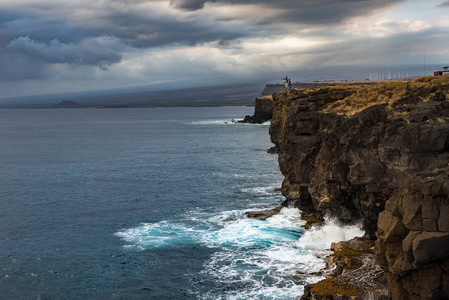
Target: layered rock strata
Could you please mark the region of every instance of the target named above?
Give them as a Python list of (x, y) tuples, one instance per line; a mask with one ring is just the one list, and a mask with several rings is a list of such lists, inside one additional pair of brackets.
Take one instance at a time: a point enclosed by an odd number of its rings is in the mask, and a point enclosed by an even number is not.
[(278, 152), (280, 169), (285, 177), (282, 187), (282, 193), (288, 200), (301, 208), (337, 217), (343, 223), (362, 222), (368, 239), (376, 240), (376, 258), (378, 263), (388, 274), (389, 298), (394, 299), (449, 299), (449, 99), (449, 78), (424, 77), (415, 81), (386, 83), (376, 86), (331, 86), (273, 94), (274, 109), (270, 129), (271, 139)]

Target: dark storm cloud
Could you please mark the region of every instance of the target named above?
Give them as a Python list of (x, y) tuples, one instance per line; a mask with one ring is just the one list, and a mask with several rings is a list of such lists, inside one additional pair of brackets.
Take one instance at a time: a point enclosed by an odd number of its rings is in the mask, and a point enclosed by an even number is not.
[(91, 30), (97, 34), (103, 34), (116, 37), (126, 44), (138, 48), (146, 48), (161, 47), (171, 45), (194, 45), (211, 41), (226, 40), (230, 40), (251, 35), (254, 31), (249, 28), (242, 28), (242, 26), (229, 26), (208, 20), (195, 19), (186, 21), (178, 21), (173, 19), (161, 18), (157, 16), (151, 17), (122, 13), (113, 13), (102, 20), (103, 24), (108, 24), (108, 26), (103, 25)]
[[(76, 22), (54, 12), (48, 14), (16, 11), (0, 10), (0, 60), (8, 62), (8, 70), (4, 67), (0, 69), (0, 77), (5, 79), (9, 76), (17, 80), (20, 73), (12, 70), (24, 69), (22, 61), (26, 61), (30, 66), (31, 72), (26, 71), (22, 72), (24, 79), (48, 76), (48, 64), (63, 64), (96, 66), (103, 69), (121, 61), (123, 53), (130, 51), (134, 48), (155, 48), (170, 45), (176, 46), (191, 45), (218, 40), (229, 40), (248, 35), (251, 31), (241, 31), (241, 27), (235, 28), (196, 19), (183, 21), (155, 15), (145, 15), (135, 11), (131, 12), (108, 8), (94, 19), (90, 19), (82, 14)], [(113, 38), (115, 43), (96, 43), (91, 41), (105, 36)], [(127, 0), (116, 0), (127, 4), (146, 1)], [(64, 7), (59, 10), (66, 11)]]
[(449, 7), (449, 1), (445, 1), (445, 2), (439, 4), (438, 7)]
[(4, 46), (12, 40), (21, 36), (29, 36), (36, 40), (46, 43), (50, 42), (52, 40), (57, 39), (64, 43), (77, 42), (85, 37), (90, 35), (89, 30), (86, 30), (78, 26), (70, 26), (65, 20), (64, 16), (50, 18), (40, 14), (16, 11), (0, 10), (0, 28), (4, 29), (0, 31), (0, 46)]
[(192, 11), (197, 10), (203, 8), (206, 1), (202, 0), (171, 0), (170, 2), (170, 6), (181, 9), (185, 10), (189, 10)]
[[(123, 10), (115, 10), (111, 8), (107, 8), (93, 20), (82, 16), (78, 23), (67, 21), (64, 15), (47, 17), (41, 14), (34, 14), (26, 12), (0, 11), (0, 27), (6, 30), (0, 30), (0, 47), (4, 47), (16, 38), (27, 36), (37, 43), (43, 43), (47, 44), (56, 39), (65, 44), (78, 44), (84, 39), (105, 36), (114, 37), (120, 40), (123, 45), (128, 45), (132, 47), (143, 48), (161, 47), (169, 45), (193, 45), (210, 41), (229, 40), (254, 34), (254, 30), (240, 26), (234, 26), (220, 22), (215, 22), (211, 19), (197, 19), (179, 20), (156, 14), (145, 15), (135, 11)], [(143, 0), (114, 0), (127, 5), (148, 2)]]
[[(43, 0), (38, 4), (34, 3), (26, 5), (16, 4), (3, 9), (0, 2), (0, 59), (5, 60), (5, 56), (17, 58), (9, 63), (12, 71), (14, 61), (19, 68), (23, 68), (17, 57), (23, 57), (36, 70), (27, 75), (24, 71), (24, 78), (43, 75), (48, 76), (48, 66), (52, 64), (80, 65), (105, 68), (121, 61), (125, 53), (154, 48), (191, 46), (211, 42), (217, 42), (218, 47), (225, 47), (238, 42), (239, 38), (267, 36), (282, 34), (289, 31), (283, 27), (279, 29), (278, 24), (292, 24), (292, 32), (302, 26), (306, 28), (324, 28), (352, 17), (368, 15), (374, 11), (386, 8), (403, 0), (306, 0), (302, 1), (284, 0), (273, 1), (263, 0), (172, 0), (168, 1), (150, 0), (108, 0), (96, 2), (90, 6), (84, 6), (81, 2), (71, 1), (62, 2), (57, 5)], [(206, 2), (235, 5), (242, 4), (254, 4), (253, 16), (247, 18), (241, 15), (235, 17), (232, 13), (221, 14), (220, 7), (215, 7), (208, 16), (201, 12)], [(16, 78), (18, 74), (0, 69), (0, 77), (6, 78), (10, 74)], [(114, 39), (113, 43), (94, 42), (103, 37)], [(165, 5), (165, 9), (160, 14), (158, 9)], [(139, 10), (137, 5), (141, 5), (146, 10)], [(42, 73), (39, 68), (46, 69)], [(176, 9), (169, 10), (169, 6)]]
[[(205, 18), (178, 19), (153, 13), (145, 14), (129, 9), (118, 9), (104, 5), (104, 10), (93, 19), (87, 17), (80, 13), (80, 19), (74, 22), (63, 14), (72, 15), (70, 3), (60, 7), (44, 7), (39, 6), (38, 13), (32, 14), (33, 10), (21, 11), (0, 11), (0, 26), (5, 30), (0, 30), (0, 47), (10, 44), (9, 49), (52, 62), (82, 63), (95, 65), (99, 60), (110, 64), (119, 61), (119, 53), (124, 49), (102, 47), (103, 55), (79, 44), (85, 39), (107, 36), (117, 38), (122, 45), (138, 48), (150, 48), (171, 45), (192, 45), (214, 41), (223, 42), (256, 35), (260, 29), (266, 34), (275, 29), (266, 26), (272, 23), (290, 22), (324, 26), (339, 22), (350, 17), (366, 15), (374, 10), (384, 8), (402, 0), (306, 0), (299, 3), (291, 0), (268, 1), (264, 0), (209, 0), (209, 1), (226, 4), (248, 4), (263, 5), (277, 9), (285, 9), (285, 14), (269, 17), (242, 20), (248, 25), (234, 24), (232, 17), (216, 19), (212, 16)], [(192, 11), (201, 9), (208, 0), (171, 0), (170, 5), (175, 8)], [(109, 3), (117, 3), (130, 7), (147, 2), (151, 3), (156, 1), (134, 0), (110, 0)], [(75, 51), (81, 51), (82, 55), (75, 55)], [(60, 59), (62, 52), (67, 59)], [(29, 37), (29, 41), (25, 41), (23, 37)]]
[[(194, 45), (205, 42), (218, 41), (224, 42), (246, 37), (263, 34), (278, 33), (276, 27), (268, 25), (288, 22), (294, 24), (302, 24), (314, 26), (326, 26), (338, 23), (348, 18), (367, 15), (377, 10), (386, 8), (396, 3), (402, 2), (402, 0), (309, 0), (298, 2), (291, 0), (268, 1), (264, 0), (212, 0), (212, 2), (227, 4), (254, 4), (256, 15), (259, 9), (260, 13), (268, 15), (264, 17), (239, 19), (239, 23), (235, 23), (233, 17), (200, 17), (185, 20), (156, 15), (146, 15), (128, 11), (110, 11), (104, 16), (95, 21), (89, 22), (90, 27), (85, 29), (92, 35), (104, 35), (117, 37), (124, 43), (133, 47), (142, 48), (162, 47), (169, 45)], [(170, 0), (170, 6), (186, 11), (195, 11), (202, 9), (207, 0)], [(273, 16), (266, 12), (266, 6), (276, 9), (285, 9), (284, 14)], [(141, 3), (145, 0), (114, 0), (121, 3)], [(262, 3), (265, 7), (257, 8)], [(247, 24), (242, 26), (242, 22)]]
[(295, 22), (305, 24), (334, 24), (345, 20), (349, 18), (368, 15), (376, 10), (388, 8), (389, 6), (405, 1), (403, 0), (312, 0), (295, 1), (291, 0), (280, 0), (276, 1), (268, 0), (171, 0), (170, 4), (174, 7), (186, 10), (194, 11), (203, 8), (207, 2), (226, 4), (245, 4), (264, 5), (273, 9), (285, 9), (285, 13), (270, 22)]

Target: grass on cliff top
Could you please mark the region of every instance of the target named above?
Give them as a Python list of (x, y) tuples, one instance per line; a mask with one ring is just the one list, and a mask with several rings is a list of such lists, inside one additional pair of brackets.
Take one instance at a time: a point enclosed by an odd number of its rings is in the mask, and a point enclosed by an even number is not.
[(402, 99), (408, 95), (413, 95), (418, 97), (423, 101), (428, 100), (431, 94), (438, 90), (446, 94), (449, 93), (449, 76), (432, 76), (430, 77), (423, 77), (413, 81), (396, 81), (386, 82), (379, 85), (363, 86), (350, 86), (357, 91), (350, 96), (338, 101), (331, 103), (323, 108), (323, 112), (333, 112), (338, 114), (351, 116), (372, 105), (379, 104), (387, 104), (389, 107), (399, 100)]

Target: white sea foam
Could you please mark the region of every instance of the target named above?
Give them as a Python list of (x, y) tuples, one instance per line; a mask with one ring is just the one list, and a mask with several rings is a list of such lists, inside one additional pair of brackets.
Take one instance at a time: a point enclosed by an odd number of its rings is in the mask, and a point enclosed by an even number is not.
[[(237, 292), (233, 291), (226, 292), (222, 299), (279, 299), (292, 298), (301, 294), (305, 284), (311, 281), (316, 281), (322, 277), (310, 275), (325, 267), (324, 261), (295, 244), (305, 230), (299, 226), (305, 223), (299, 219), (300, 211), (294, 208), (283, 208), (280, 213), (264, 221), (246, 218), (233, 223), (210, 235), (206, 236), (206, 243), (220, 242), (222, 246), (220, 251), (216, 252), (204, 266), (204, 273), (214, 278), (218, 282), (229, 285), (242, 285), (246, 287)], [(213, 291), (203, 296), (205, 299), (214, 298)]]
[(248, 126), (268, 126), (272, 123), (269, 121), (267, 121), (263, 123), (258, 124), (260, 123), (238, 123), (240, 124)]
[[(296, 240), (303, 230), (297, 227), (297, 224), (293, 221), (298, 221), (298, 216), (283, 208), (283, 211), (278, 215), (263, 221), (257, 219), (243, 218), (224, 224), (224, 226), (218, 230), (204, 233), (201, 240), (203, 244), (213, 247), (215, 246), (226, 247), (264, 247), (269, 245), (287, 243)], [(284, 216), (284, 209), (288, 213)]]
[(272, 123), (269, 121), (260, 124), (244, 123), (239, 123), (237, 122), (244, 120), (242, 119), (223, 119), (215, 120), (217, 119), (213, 120), (209, 120), (193, 121), (188, 123), (188, 124), (193, 125), (228, 125), (232, 124), (250, 126), (268, 126)]
[(144, 223), (137, 227), (118, 232), (116, 235), (122, 237), (123, 239), (131, 244), (126, 246), (129, 248), (135, 248), (139, 250), (159, 248), (160, 247), (167, 247), (176, 246), (187, 243), (195, 242), (196, 238), (196, 234), (199, 230), (193, 226), (190, 227), (180, 224), (163, 221), (156, 223)]
[(328, 219), (323, 226), (317, 227), (313, 227), (302, 236), (298, 242), (298, 245), (306, 249), (329, 249), (332, 242), (346, 241), (358, 236), (363, 236), (364, 232), (361, 228), (361, 225), (341, 226), (337, 221), (332, 219)]
[(241, 119), (221, 119), (219, 120), (209, 120), (193, 121), (188, 124), (193, 125), (223, 125), (236, 124), (235, 122), (243, 120)]
[[(216, 290), (202, 291), (200, 287), (197, 296), (204, 299), (290, 299), (302, 294), (304, 285), (315, 282), (323, 278), (318, 272), (325, 267), (324, 257), (328, 252), (331, 243), (350, 239), (364, 234), (359, 226), (339, 226), (336, 221), (328, 220), (324, 226), (305, 231), (301, 226), (305, 222), (300, 219), (300, 210), (293, 208), (283, 208), (280, 213), (265, 220), (251, 219), (246, 217), (243, 210), (237, 210), (213, 213), (203, 211), (187, 214), (184, 219), (177, 222), (161, 222), (143, 225), (116, 233), (129, 243), (131, 247), (138, 250), (180, 246), (187, 244), (197, 244), (218, 250), (205, 262), (200, 276), (213, 280), (218, 286)], [(222, 286), (235, 287), (223, 289)]]

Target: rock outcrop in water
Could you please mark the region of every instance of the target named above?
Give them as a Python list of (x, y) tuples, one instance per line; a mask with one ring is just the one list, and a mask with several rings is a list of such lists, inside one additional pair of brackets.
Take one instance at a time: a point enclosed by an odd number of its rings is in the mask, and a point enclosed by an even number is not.
[(274, 110), (270, 128), (271, 139), (279, 154), (280, 169), (285, 177), (282, 187), (282, 193), (288, 200), (301, 208), (337, 217), (343, 223), (363, 222), (366, 237), (376, 241), (375, 252), (377, 262), (387, 273), (390, 299), (449, 299), (449, 77), (425, 77), (415, 81), (386, 83), (375, 86), (332, 86), (273, 94)]
[(256, 123), (260, 124), (268, 121), (272, 118), (273, 112), (273, 103), (272, 96), (262, 96), (255, 99), (255, 111), (253, 116), (248, 115), (239, 123)]

